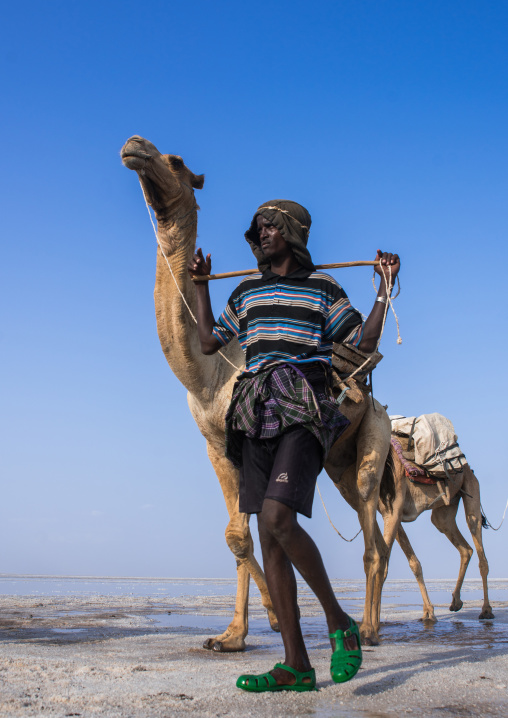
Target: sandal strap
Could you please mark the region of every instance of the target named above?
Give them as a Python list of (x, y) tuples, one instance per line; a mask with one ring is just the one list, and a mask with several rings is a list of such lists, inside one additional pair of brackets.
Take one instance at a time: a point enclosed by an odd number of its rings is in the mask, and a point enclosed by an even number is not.
[(277, 686), (277, 682), (270, 672), (259, 674), (245, 674), (240, 676), (238, 680), (242, 680), (254, 681), (254, 687), (257, 688), (261, 687), (266, 688), (273, 688)]
[(342, 653), (333, 653), (331, 657), (331, 665), (337, 666), (338, 664), (342, 665), (345, 663), (357, 664), (359, 661), (361, 665), (362, 659), (361, 652), (358, 650), (351, 651)]
[(310, 674), (314, 672), (314, 668), (312, 668), (308, 671), (304, 672), (300, 672), (288, 665), (281, 663), (276, 663), (273, 669), (280, 668), (293, 674), (297, 678), (301, 676), (306, 677)]
[(277, 682), (270, 672), (266, 672), (266, 673), (256, 675), (255, 678), (258, 682), (258, 687), (259, 685), (259, 681), (262, 680), (267, 680), (268, 684), (268, 686), (273, 687), (278, 686)]
[(354, 635), (356, 635), (356, 632), (351, 628), (350, 628), (345, 631), (343, 631), (339, 629), (333, 633), (330, 633), (329, 636), (330, 638), (341, 639), (348, 638)]
[(348, 616), (350, 623), (349, 628), (344, 631), (339, 629), (333, 633), (329, 633), (329, 637), (333, 639), (337, 639), (341, 640), (346, 639), (352, 636), (356, 636), (360, 646), (360, 635), (358, 626), (354, 620)]
[[(312, 668), (308, 671), (304, 672), (300, 672), (288, 665), (281, 663), (275, 663), (274, 669), (280, 668), (294, 675), (296, 680), (294, 685), (306, 685), (314, 683), (314, 685), (316, 680), (315, 675), (315, 670), (316, 669)], [(306, 677), (311, 679), (309, 683), (305, 683), (304, 680)]]

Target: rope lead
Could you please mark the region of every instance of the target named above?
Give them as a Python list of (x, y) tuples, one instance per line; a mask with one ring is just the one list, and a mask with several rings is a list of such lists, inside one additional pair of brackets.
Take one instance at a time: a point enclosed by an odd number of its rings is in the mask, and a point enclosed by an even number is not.
[[(144, 189), (140, 180), (141, 188), (149, 216), (154, 232), (158, 246), (165, 260), (178, 291), (195, 324), (197, 325), (197, 320), (192, 311), (175, 277), (170, 263), (163, 249), (158, 237), (157, 230), (155, 226)], [(220, 349), (217, 353), (236, 370), (236, 371), (243, 371), (227, 358)]]
[(505, 519), (506, 514), (508, 507), (508, 500), (505, 508), (501, 522), (497, 528), (493, 526), (487, 518), (484, 510), (482, 505), (480, 504), (482, 515), (482, 526), (485, 528), (490, 528), (494, 530), (494, 531), (498, 531), (501, 527)]
[(351, 542), (355, 540), (358, 535), (362, 532), (362, 528), (350, 539), (345, 538), (338, 530), (331, 519), (326, 508), (326, 506), (322, 497), (318, 484), (316, 483), (317, 490), (327, 517), (331, 525), (336, 532), (343, 540), (347, 542)]

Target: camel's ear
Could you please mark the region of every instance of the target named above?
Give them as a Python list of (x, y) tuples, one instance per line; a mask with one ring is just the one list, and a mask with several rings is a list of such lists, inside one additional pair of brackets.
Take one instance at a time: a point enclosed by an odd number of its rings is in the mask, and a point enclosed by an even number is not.
[(191, 180), (191, 184), (193, 188), (197, 189), (201, 189), (203, 188), (205, 176), (202, 174), (197, 176), (193, 174)]

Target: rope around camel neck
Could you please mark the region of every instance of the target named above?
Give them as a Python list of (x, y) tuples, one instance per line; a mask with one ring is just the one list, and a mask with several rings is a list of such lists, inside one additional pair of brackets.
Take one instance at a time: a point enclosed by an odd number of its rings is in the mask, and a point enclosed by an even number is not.
[[(197, 325), (197, 320), (188, 303), (182, 291), (174, 274), (168, 258), (163, 249), (160, 241), (158, 237), (157, 230), (155, 226), (145, 192), (140, 180), (140, 184), (147, 209), (157, 242), (162, 255), (164, 258), (168, 267), (172, 278), (179, 293), (195, 324)], [(218, 354), (236, 370), (241, 372), (241, 368), (238, 367), (225, 356), (223, 352), (219, 350)]]

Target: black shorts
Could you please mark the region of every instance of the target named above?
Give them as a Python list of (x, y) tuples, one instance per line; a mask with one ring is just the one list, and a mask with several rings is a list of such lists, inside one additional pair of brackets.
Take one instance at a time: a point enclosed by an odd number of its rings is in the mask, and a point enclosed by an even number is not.
[(313, 434), (301, 426), (295, 426), (276, 438), (262, 439), (244, 438), (242, 454), (243, 464), (240, 470), (239, 505), (240, 512), (251, 514), (260, 512), (265, 498), (277, 500), (309, 518), (312, 514), (312, 507), (316, 481), (322, 467), (322, 446)]

